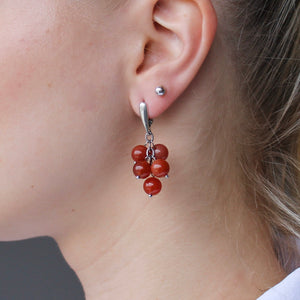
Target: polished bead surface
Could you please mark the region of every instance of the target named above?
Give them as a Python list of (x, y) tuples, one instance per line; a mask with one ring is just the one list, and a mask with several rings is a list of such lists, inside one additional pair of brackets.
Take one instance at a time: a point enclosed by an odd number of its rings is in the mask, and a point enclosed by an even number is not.
[(133, 167), (133, 172), (136, 177), (139, 178), (143, 179), (148, 177), (149, 176), (151, 172), (151, 168), (149, 163), (147, 161), (143, 161), (141, 162), (136, 162)]
[(143, 186), (144, 187), (144, 191), (150, 196), (156, 195), (157, 194), (161, 191), (162, 185), (159, 179), (153, 177), (149, 177), (151, 178), (146, 179)]
[(134, 161), (138, 162), (143, 161), (145, 161), (146, 153), (147, 149), (146, 147), (142, 145), (137, 145), (139, 146), (135, 146), (132, 151), (131, 155)]
[(154, 161), (153, 162), (151, 166), (151, 172), (154, 176), (159, 177), (163, 177), (167, 175), (168, 175), (169, 171), (169, 166), (168, 162), (162, 159), (158, 159)]
[(162, 144), (157, 144), (154, 146), (155, 150), (155, 158), (158, 159), (165, 159), (163, 160), (167, 159), (168, 155), (168, 150), (166, 146)]

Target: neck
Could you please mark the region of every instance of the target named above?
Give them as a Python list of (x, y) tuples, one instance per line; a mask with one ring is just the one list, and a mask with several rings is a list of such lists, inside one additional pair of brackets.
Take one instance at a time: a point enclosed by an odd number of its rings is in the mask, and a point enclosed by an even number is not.
[[(183, 152), (178, 149), (178, 156), (168, 158), (172, 169), (169, 180), (164, 180), (161, 194), (150, 199), (142, 190), (142, 183), (129, 174), (115, 176), (115, 183), (107, 183), (100, 188), (94, 187), (79, 201), (85, 205), (76, 208), (67, 218), (70, 225), (63, 233), (54, 235), (66, 259), (79, 276), (88, 300), (115, 299), (245, 299), (245, 292), (253, 300), (284, 277), (273, 253), (268, 232), (263, 224), (245, 204), (245, 193), (238, 189), (232, 176), (217, 176), (204, 170), (210, 166), (191, 152)], [(125, 166), (119, 166), (121, 170), (131, 170), (131, 162), (128, 158)]]
[[(241, 176), (235, 154), (234, 137), (225, 134), (235, 132), (239, 127), (237, 117), (241, 114), (241, 110), (232, 116), (232, 105), (226, 106), (231, 95), (226, 99), (220, 99), (220, 95), (211, 96), (203, 94), (195, 99), (192, 87), (190, 95), (186, 95), (164, 115), (164, 119), (156, 119), (152, 127), (155, 137), (155, 142), (167, 145), (170, 151), (168, 161), (171, 167), (170, 178), (163, 180), (163, 189), (160, 194), (149, 199), (142, 189), (142, 181), (136, 180), (131, 172), (132, 164), (129, 153), (111, 153), (118, 160), (114, 166), (109, 165), (109, 176), (103, 177), (83, 195), (73, 202), (75, 210), (63, 216), (69, 226), (54, 235), (66, 259), (79, 276), (88, 300), (118, 299), (228, 299), (254, 299), (281, 280), (285, 275), (279, 266), (273, 251), (267, 227), (259, 218), (257, 213), (245, 204), (252, 201), (242, 187)], [(130, 126), (125, 126), (132, 132), (125, 135), (133, 137), (120, 149), (130, 149), (141, 142), (144, 132), (139, 120), (135, 120)], [(203, 78), (199, 78), (198, 83), (202, 83), (204, 92), (206, 86), (212, 86)], [(141, 128), (135, 136), (130, 128)], [(198, 124), (191, 124), (191, 120), (197, 120)], [(213, 99), (219, 99), (217, 105)], [(223, 95), (225, 88), (221, 88)]]

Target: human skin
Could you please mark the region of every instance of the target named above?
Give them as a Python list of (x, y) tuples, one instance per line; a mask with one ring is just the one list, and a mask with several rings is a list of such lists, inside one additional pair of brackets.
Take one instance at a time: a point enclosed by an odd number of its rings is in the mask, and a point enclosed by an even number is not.
[[(234, 144), (225, 139), (239, 124), (242, 113), (233, 110), (227, 117), (224, 111), (234, 89), (232, 69), (216, 30), (216, 18), (212, 3), (208, 0), (175, 1), (160, 1), (158, 8), (152, 0), (133, 0), (115, 10), (109, 8), (106, 1), (43, 0), (39, 1), (6, 0), (0, 3), (0, 240), (13, 240), (48, 234), (56, 239), (66, 259), (79, 276), (88, 299), (254, 299), (285, 276), (275, 260), (266, 226), (246, 204), (247, 195), (242, 187), (240, 173), (234, 157)], [(131, 149), (136, 145), (144, 143), (144, 129), (138, 117), (138, 103), (144, 100), (148, 103), (150, 116), (155, 118), (153, 129), (156, 141), (169, 146), (171, 171), (169, 180), (164, 180), (162, 193), (151, 200), (142, 192), (142, 181), (136, 181), (132, 173)], [(154, 94), (155, 87), (161, 84), (167, 86), (167, 95), (162, 98)], [(153, 27), (153, 19), (161, 25)]]

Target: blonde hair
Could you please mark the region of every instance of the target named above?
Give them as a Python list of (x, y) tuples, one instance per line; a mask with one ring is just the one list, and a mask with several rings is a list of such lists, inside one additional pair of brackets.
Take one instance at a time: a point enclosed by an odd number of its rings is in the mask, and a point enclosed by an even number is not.
[(238, 84), (242, 87), (243, 101), (248, 113), (247, 129), (244, 137), (240, 163), (246, 179), (246, 184), (258, 211), (265, 222), (269, 225), (275, 252), (283, 268), (287, 273), (300, 266), (299, 254), (295, 240), (300, 238), (300, 205), (298, 143), (298, 139), (300, 135), (300, 95), (299, 91), (300, 81), (300, 39), (299, 30), (300, 2), (295, 0), (227, 0), (219, 4), (226, 10), (222, 12), (224, 24), (223, 30), (225, 42), (230, 51), (239, 80)]

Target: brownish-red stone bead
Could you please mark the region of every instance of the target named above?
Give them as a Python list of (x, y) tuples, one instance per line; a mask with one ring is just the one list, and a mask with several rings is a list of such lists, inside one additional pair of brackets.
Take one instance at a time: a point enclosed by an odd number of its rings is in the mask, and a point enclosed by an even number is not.
[(135, 146), (132, 151), (131, 155), (134, 161), (138, 162), (145, 161), (146, 153), (147, 149), (146, 147), (142, 145), (137, 145), (139, 146)]
[(145, 160), (143, 161), (139, 161), (135, 163), (133, 167), (133, 171), (134, 175), (138, 178), (144, 179), (148, 177), (149, 176), (151, 172), (151, 168), (150, 164), (146, 161)]
[(163, 160), (167, 159), (168, 155), (168, 150), (166, 146), (162, 144), (157, 144), (154, 146), (155, 150), (155, 158), (158, 159), (165, 159)]
[(153, 177), (149, 177), (151, 178), (146, 179), (143, 186), (144, 187), (144, 191), (150, 196), (156, 195), (157, 194), (161, 191), (162, 185), (159, 179)]
[(168, 175), (169, 171), (169, 166), (168, 162), (162, 159), (158, 159), (154, 161), (153, 162), (151, 166), (151, 172), (154, 176), (159, 177), (163, 177), (167, 175)]

